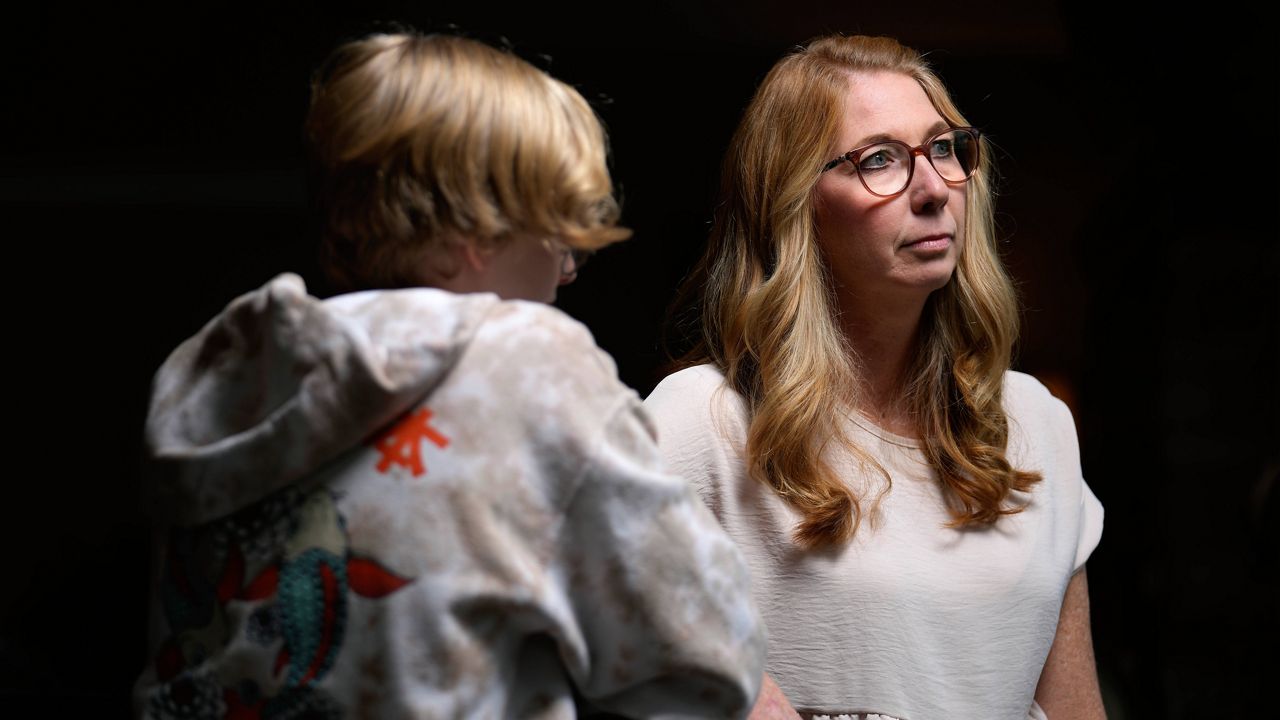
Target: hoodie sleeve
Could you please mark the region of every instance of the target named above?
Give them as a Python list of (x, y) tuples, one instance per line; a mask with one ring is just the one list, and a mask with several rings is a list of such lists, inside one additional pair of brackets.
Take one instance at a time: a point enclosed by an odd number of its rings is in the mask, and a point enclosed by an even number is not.
[(582, 480), (568, 508), (561, 536), (569, 592), (587, 656), (571, 670), (581, 695), (601, 709), (639, 717), (683, 716), (734, 717), (746, 715), (757, 693), (763, 669), (765, 646), (762, 624), (751, 596), (744, 560), (686, 482), (662, 471), (654, 428), (637, 398), (629, 394), (608, 418), (591, 453)]

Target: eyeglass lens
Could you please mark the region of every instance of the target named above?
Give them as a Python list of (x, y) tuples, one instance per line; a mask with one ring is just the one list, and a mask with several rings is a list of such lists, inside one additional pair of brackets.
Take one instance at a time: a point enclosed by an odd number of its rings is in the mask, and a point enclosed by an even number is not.
[[(858, 158), (857, 165), (860, 176), (872, 192), (883, 195), (894, 195), (905, 190), (910, 180), (913, 167), (912, 150), (903, 143), (891, 141), (865, 148)], [(944, 133), (934, 137), (925, 146), (925, 155), (941, 177), (950, 182), (964, 182), (972, 173), (978, 160), (978, 144), (975, 136), (968, 131), (958, 130)]]

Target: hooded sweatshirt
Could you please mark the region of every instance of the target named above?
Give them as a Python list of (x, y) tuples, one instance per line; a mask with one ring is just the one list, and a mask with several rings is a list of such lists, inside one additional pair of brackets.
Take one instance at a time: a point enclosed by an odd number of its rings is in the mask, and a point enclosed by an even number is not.
[(675, 716), (730, 717), (745, 714), (758, 691), (765, 643), (742, 558), (684, 481), (662, 471), (653, 427), (635, 394), (618, 381), (613, 363), (581, 325), (548, 306), (428, 289), (363, 292), (322, 301), (310, 296), (298, 276), (284, 275), (237, 299), (171, 355), (156, 375), (145, 433), (152, 467), (147, 500), (162, 528), (153, 601), (153, 657), (135, 686), (135, 711), (142, 717), (272, 717), (571, 718), (589, 708), (634, 717)]

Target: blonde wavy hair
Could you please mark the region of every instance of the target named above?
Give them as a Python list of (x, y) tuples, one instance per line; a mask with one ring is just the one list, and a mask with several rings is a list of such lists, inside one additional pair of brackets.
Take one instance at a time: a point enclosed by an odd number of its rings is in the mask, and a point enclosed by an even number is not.
[[(734, 136), (724, 162), (721, 195), (706, 253), (683, 285), (678, 303), (695, 309), (697, 343), (678, 364), (714, 363), (746, 402), (750, 415), (746, 453), (751, 474), (771, 487), (803, 516), (794, 537), (804, 547), (837, 545), (854, 537), (864, 513), (860, 497), (822, 457), (832, 442), (841, 444), (891, 482), (883, 468), (844, 434), (841, 411), (856, 408), (862, 391), (857, 359), (838, 323), (834, 289), (815, 234), (814, 189), (836, 141), (851, 73), (886, 71), (907, 74), (919, 83), (940, 115), (953, 126), (968, 125), (920, 54), (890, 38), (829, 36), (813, 41), (778, 61), (758, 88)], [(955, 527), (987, 524), (1022, 509), (1011, 502), (1010, 491), (1027, 491), (1041, 476), (1012, 468), (1005, 455), (1009, 426), (1002, 405), (1002, 384), (1018, 329), (1017, 300), (996, 249), (990, 171), (985, 163), (969, 181), (966, 197), (965, 247), (952, 280), (927, 300), (905, 388), (905, 405), (916, 421), (925, 456), (939, 475)], [(984, 138), (982, 155), (991, 157)]]
[(450, 246), (469, 241), (493, 247), (522, 236), (557, 239), (576, 249), (594, 250), (629, 236), (631, 231), (616, 226), (619, 212), (607, 166), (606, 132), (579, 92), (515, 56), (471, 39), (444, 35), (378, 34), (339, 46), (314, 77), (306, 131), (311, 151), (313, 195), (321, 221), (323, 266), (341, 290), (426, 285), (429, 272), (452, 274)]

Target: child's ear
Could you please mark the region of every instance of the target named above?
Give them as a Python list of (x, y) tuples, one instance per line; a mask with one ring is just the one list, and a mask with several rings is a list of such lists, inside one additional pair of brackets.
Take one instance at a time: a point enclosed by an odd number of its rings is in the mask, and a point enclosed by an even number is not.
[(459, 249), (459, 253), (462, 260), (468, 268), (478, 273), (482, 273), (489, 265), (494, 253), (493, 249), (488, 247), (483, 247), (471, 242), (464, 242)]

